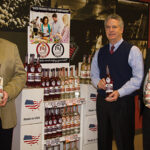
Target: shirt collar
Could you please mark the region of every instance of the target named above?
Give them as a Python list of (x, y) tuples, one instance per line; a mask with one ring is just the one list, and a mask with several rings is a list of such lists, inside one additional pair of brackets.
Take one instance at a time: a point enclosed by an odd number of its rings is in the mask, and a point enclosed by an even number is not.
[[(123, 41), (123, 39), (122, 39), (115, 44), (114, 45), (115, 49), (114, 47), (114, 51), (118, 50), (117, 49)], [(109, 51), (111, 48), (112, 44), (110, 42), (109, 47)]]

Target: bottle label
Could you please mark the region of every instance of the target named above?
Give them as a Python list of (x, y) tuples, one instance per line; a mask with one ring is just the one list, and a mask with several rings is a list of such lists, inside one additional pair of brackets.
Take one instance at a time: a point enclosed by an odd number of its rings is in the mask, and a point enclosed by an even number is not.
[(66, 127), (66, 117), (62, 117), (62, 128), (65, 129)]
[(33, 73), (28, 73), (28, 82), (34, 82), (35, 74)]
[(55, 95), (55, 88), (53, 87), (49, 87), (49, 95)]
[(47, 87), (49, 87), (49, 81), (47, 81), (46, 84)]
[(52, 83), (52, 86), (55, 86), (55, 81), (52, 81), (51, 85)]
[(60, 94), (60, 86), (55, 86), (55, 94)]
[(45, 87), (45, 82), (42, 82), (42, 87)]
[(87, 71), (81, 71), (81, 78), (87, 78)]
[(42, 67), (38, 67), (38, 72), (41, 73), (42, 71)]
[(57, 85), (60, 86), (61, 84), (61, 82), (59, 81), (57, 81)]
[(49, 125), (48, 124), (48, 121), (45, 121), (45, 126)]
[(47, 130), (48, 134), (52, 134), (52, 126), (48, 126), (47, 128), (49, 128)]
[(113, 91), (113, 84), (106, 84), (106, 93), (112, 93)]
[(90, 79), (90, 71), (87, 71), (87, 78)]
[(70, 88), (69, 85), (65, 85), (65, 93), (69, 93), (70, 92)]
[(30, 72), (34, 73), (35, 71), (35, 67), (31, 67), (30, 70)]
[(41, 82), (41, 73), (35, 73), (35, 82)]
[(49, 88), (45, 87), (47, 88), (44, 88), (44, 96), (48, 96), (49, 94)]
[(80, 126), (80, 116), (78, 115), (76, 116), (74, 116), (74, 125), (77, 126), (75, 127)]

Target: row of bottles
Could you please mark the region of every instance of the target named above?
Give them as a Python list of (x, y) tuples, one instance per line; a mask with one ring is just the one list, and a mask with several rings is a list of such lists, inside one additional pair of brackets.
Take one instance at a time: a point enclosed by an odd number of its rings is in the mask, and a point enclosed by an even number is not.
[(45, 146), (45, 150), (79, 150), (78, 146), (79, 148), (78, 143), (78, 141), (72, 141), (74, 142), (65, 143), (64, 141), (62, 147), (61, 144), (53, 146)]
[(87, 61), (87, 57), (85, 54), (83, 57), (83, 61), (81, 65), (80, 76), (80, 83), (83, 84), (90, 84), (91, 82), (90, 74), (91, 68), (91, 55), (88, 56), (88, 60)]
[(36, 62), (35, 60), (35, 56), (34, 54), (30, 54), (29, 63), (28, 62), (28, 55), (26, 55), (24, 65), (24, 67), (27, 73), (27, 80), (26, 85), (29, 87), (40, 87), (41, 83), (41, 77), (42, 67), (40, 63), (40, 56), (38, 53), (37, 58)]
[(68, 106), (70, 107), (58, 108), (45, 108), (45, 129), (44, 131), (45, 139), (49, 139), (64, 136), (74, 134), (79, 134), (80, 132), (80, 115), (78, 111), (78, 106)]
[(34, 59), (35, 55), (33, 54), (31, 54), (29, 60), (29, 65), (28, 62), (28, 57), (26, 56), (25, 60), (24, 67), (27, 72), (27, 81), (26, 83), (27, 87), (40, 87), (44, 88), (44, 99), (45, 101), (50, 100), (70, 99), (75, 98), (79, 98), (80, 96), (80, 79), (78, 75), (78, 70), (76, 67), (75, 74), (72, 66), (69, 71), (68, 68), (66, 68), (62, 67), (62, 68), (42, 69), (42, 67), (40, 63), (40, 57), (39, 53), (37, 56), (37, 60)]
[(44, 99), (45, 101), (52, 100), (69, 99), (75, 98), (79, 98), (80, 96), (80, 86), (78, 74), (77, 69), (76, 70), (76, 74), (74, 77), (73, 69), (71, 66), (70, 71), (70, 76), (68, 73), (68, 68), (64, 68), (64, 67), (62, 68), (54, 68), (50, 70), (51, 69), (43, 69), (42, 74), (41, 88), (42, 86), (44, 89)]

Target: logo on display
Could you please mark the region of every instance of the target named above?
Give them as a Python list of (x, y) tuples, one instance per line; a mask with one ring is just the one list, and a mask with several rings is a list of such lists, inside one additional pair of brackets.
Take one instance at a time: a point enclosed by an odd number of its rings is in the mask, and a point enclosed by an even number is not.
[(97, 98), (97, 94), (91, 93), (90, 96), (90, 100), (92, 101), (96, 101)]
[(25, 103), (25, 107), (32, 110), (33, 111), (34, 110), (39, 109), (40, 105), (42, 101), (43, 100), (39, 101), (31, 100), (26, 100)]
[(64, 47), (62, 43), (57, 43), (53, 45), (52, 48), (52, 54), (56, 57), (61, 57), (64, 53)]
[(25, 135), (23, 140), (25, 141), (23, 142), (32, 146), (34, 144), (38, 144), (40, 136), (39, 134), (39, 136)]
[(89, 124), (89, 130), (93, 131), (97, 131), (97, 125), (93, 124)]
[(50, 52), (50, 48), (48, 44), (44, 42), (38, 44), (36, 50), (38, 55), (39, 53), (40, 55), (40, 57), (44, 58), (48, 56)]

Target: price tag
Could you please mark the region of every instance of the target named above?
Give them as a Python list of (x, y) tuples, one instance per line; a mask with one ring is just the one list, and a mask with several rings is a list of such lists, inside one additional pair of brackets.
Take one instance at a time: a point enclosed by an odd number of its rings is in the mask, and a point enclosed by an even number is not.
[(66, 143), (69, 143), (70, 141), (70, 136), (66, 136), (65, 139)]
[(52, 145), (51, 144), (51, 140), (46, 140), (46, 146)]
[(66, 105), (66, 101), (64, 99), (62, 102), (62, 107), (65, 107)]
[(60, 142), (59, 138), (55, 138), (57, 139), (52, 139), (51, 142), (52, 147), (53, 146), (61, 144), (60, 143)]

